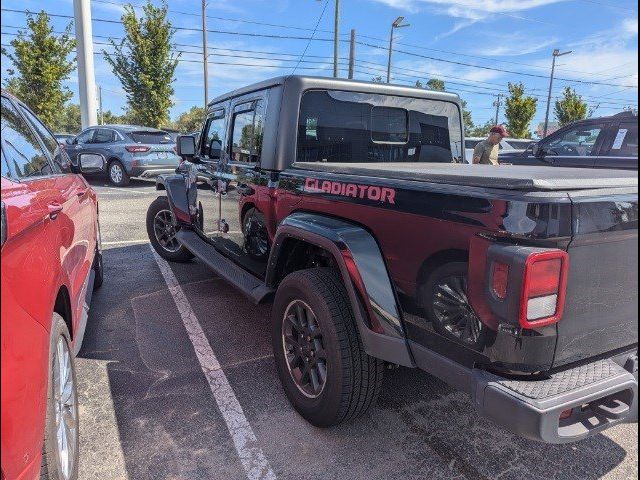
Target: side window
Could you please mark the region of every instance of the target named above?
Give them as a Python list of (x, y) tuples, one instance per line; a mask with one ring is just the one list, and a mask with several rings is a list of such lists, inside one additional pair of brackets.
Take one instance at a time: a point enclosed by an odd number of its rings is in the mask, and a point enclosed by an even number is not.
[(201, 146), (201, 154), (205, 157), (211, 160), (219, 160), (221, 156), (225, 134), (225, 113), (223, 109), (214, 111), (211, 117), (207, 119), (205, 130), (206, 133)]
[(52, 174), (52, 169), (47, 157), (40, 143), (28, 124), (8, 98), (2, 96), (1, 103), (1, 136), (5, 155), (10, 168), (18, 178), (29, 178), (48, 175)]
[(54, 161), (53, 165), (54, 173), (70, 172), (70, 161), (67, 155), (61, 147), (58, 142), (48, 129), (29, 109), (19, 106), (20, 110), (31, 123), (41, 138), (50, 156)]
[(83, 144), (92, 143), (92, 139), (94, 134), (95, 129), (89, 129), (79, 134), (76, 138), (76, 143), (81, 144)]
[(561, 156), (591, 156), (593, 148), (603, 130), (602, 126), (594, 125), (583, 125), (571, 128), (562, 133), (549, 142), (545, 149), (549, 154)]
[(8, 178), (10, 177), (10, 172), (8, 164), (4, 154), (4, 150), (1, 153), (1, 165), (0, 163), (1, 169), (1, 176)]
[(621, 124), (616, 133), (611, 150), (610, 155), (626, 157), (638, 157), (638, 123), (626, 122)]
[(94, 135), (91, 143), (111, 143), (115, 141), (114, 131), (109, 129), (97, 129)]
[(262, 147), (264, 124), (264, 108), (262, 100), (257, 101), (237, 106), (233, 115), (232, 126), (232, 134), (231, 151), (232, 161), (250, 163), (259, 163)]

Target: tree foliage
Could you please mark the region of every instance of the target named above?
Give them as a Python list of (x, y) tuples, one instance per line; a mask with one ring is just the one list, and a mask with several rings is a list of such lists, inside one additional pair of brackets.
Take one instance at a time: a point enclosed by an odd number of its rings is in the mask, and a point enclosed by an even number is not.
[(188, 133), (200, 130), (204, 121), (206, 114), (204, 107), (193, 106), (187, 111), (180, 114), (176, 121), (171, 123), (171, 127), (183, 133)]
[(483, 137), (488, 136), (490, 129), (495, 126), (493, 120), (489, 120), (481, 125), (475, 125), (470, 129), (465, 131), (465, 134), (470, 137)]
[(426, 88), (431, 90), (438, 91), (445, 91), (445, 85), (444, 81), (436, 78), (432, 78), (428, 80), (426, 84)]
[(531, 138), (531, 133), (529, 129), (531, 121), (535, 115), (537, 107), (537, 99), (530, 96), (525, 95), (524, 83), (508, 83), (508, 87), (510, 94), (505, 103), (505, 116), (507, 119), (507, 128), (512, 136), (516, 138)]
[(379, 76), (372, 77), (371, 81), (375, 83), (385, 83), (382, 76), (381, 75), (377, 75)]
[(18, 36), (10, 42), (13, 49), (12, 53), (3, 48), (2, 52), (10, 61), (12, 65), (7, 71), (9, 77), (5, 83), (5, 87), (19, 98), (34, 111), (39, 118), (52, 129), (57, 130), (63, 118), (64, 105), (72, 96), (72, 92), (63, 83), (75, 69), (76, 57), (69, 57), (77, 45), (71, 34), (72, 23), (68, 24), (61, 35), (55, 35), (48, 15), (43, 11), (36, 15), (27, 13), (27, 29), (18, 31)]
[(81, 113), (79, 104), (68, 103), (64, 108), (60, 117), (56, 130), (62, 133), (78, 133), (81, 129)]
[(110, 40), (111, 44), (115, 49), (114, 53), (102, 52), (116, 77), (120, 80), (127, 97), (128, 109), (134, 123), (155, 127), (165, 124), (169, 121), (169, 110), (173, 103), (171, 99), (174, 92), (172, 85), (180, 54), (172, 54), (172, 40), (174, 33), (170, 22), (167, 18), (167, 4), (156, 7), (148, 0), (142, 8), (143, 14), (140, 19), (131, 5), (126, 5), (121, 19), (125, 30), (125, 36), (120, 43)]
[(572, 122), (586, 118), (588, 113), (588, 108), (587, 103), (583, 101), (581, 96), (576, 93), (575, 90), (570, 87), (566, 87), (563, 91), (562, 98), (557, 100), (555, 103), (554, 112), (560, 126), (563, 126)]

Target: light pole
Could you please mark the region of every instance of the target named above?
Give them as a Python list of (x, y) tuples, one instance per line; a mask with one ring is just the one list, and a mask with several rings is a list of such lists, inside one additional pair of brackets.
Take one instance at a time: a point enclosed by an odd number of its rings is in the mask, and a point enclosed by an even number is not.
[(390, 35), (387, 71), (387, 83), (390, 83), (391, 77), (391, 64), (393, 47), (394, 31), (397, 28), (409, 27), (409, 24), (403, 24), (404, 17), (399, 17), (392, 23)]
[(496, 107), (495, 118), (495, 125), (498, 125), (499, 114), (499, 110), (501, 105), (501, 100), (502, 94), (498, 94), (497, 97), (497, 98), (493, 105)]
[(207, 4), (206, 0), (202, 0), (202, 31), (203, 53), (203, 65), (204, 87), (204, 107), (206, 112), (208, 105), (208, 47), (206, 13), (206, 8)]
[(572, 51), (561, 52), (557, 49), (554, 49), (552, 53), (552, 66), (551, 70), (548, 97), (546, 109), (545, 119), (543, 133), (543, 137), (546, 137), (548, 129), (548, 122), (550, 107), (554, 74), (556, 58), (565, 55), (572, 53)]
[(91, 13), (90, 0), (74, 0), (73, 4), (74, 8), (75, 29), (77, 45), (78, 83), (81, 114), (81, 125), (83, 129), (90, 126), (97, 124), (97, 106), (93, 51)]
[(335, 0), (335, 6), (334, 29), (334, 59), (333, 74), (334, 78), (338, 78), (338, 67), (339, 45), (339, 34), (340, 12), (340, 0)]

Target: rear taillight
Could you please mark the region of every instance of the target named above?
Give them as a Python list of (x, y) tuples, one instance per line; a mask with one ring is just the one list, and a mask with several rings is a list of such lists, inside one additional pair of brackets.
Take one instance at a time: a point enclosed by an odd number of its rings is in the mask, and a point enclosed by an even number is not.
[(148, 152), (151, 148), (147, 146), (141, 146), (134, 145), (130, 146), (126, 146), (125, 148), (128, 152), (133, 153), (141, 153)]
[(560, 250), (532, 253), (527, 259), (524, 271), (520, 311), (520, 325), (525, 328), (534, 328), (556, 323), (561, 319), (563, 312), (569, 264), (568, 254)]

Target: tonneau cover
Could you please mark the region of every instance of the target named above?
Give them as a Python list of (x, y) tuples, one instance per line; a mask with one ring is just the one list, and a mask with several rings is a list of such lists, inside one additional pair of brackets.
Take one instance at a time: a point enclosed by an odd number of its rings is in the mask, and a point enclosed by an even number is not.
[(528, 191), (555, 191), (625, 187), (638, 187), (638, 173), (633, 171), (602, 169), (567, 168), (544, 166), (500, 165), (502, 166), (437, 163), (335, 163), (313, 162), (295, 162), (293, 168), (329, 173), (374, 177), (467, 186)]

